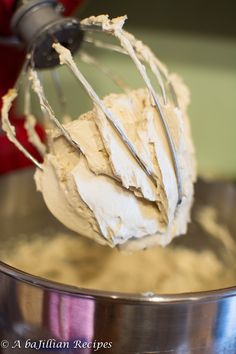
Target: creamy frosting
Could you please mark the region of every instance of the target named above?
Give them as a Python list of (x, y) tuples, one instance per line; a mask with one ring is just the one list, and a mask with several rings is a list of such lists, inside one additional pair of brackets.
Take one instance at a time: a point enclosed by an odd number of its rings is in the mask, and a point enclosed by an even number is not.
[[(181, 204), (177, 206), (178, 196), (177, 183), (171, 156), (157, 111), (153, 106), (147, 89), (139, 89), (126, 94), (111, 94), (103, 99), (103, 103), (115, 116), (138, 152), (156, 174), (156, 185), (145, 173), (107, 120), (103, 112), (97, 107), (72, 122), (66, 123), (64, 127), (76, 143), (80, 147), (81, 153), (68, 143), (60, 132), (53, 130), (49, 131), (49, 152), (46, 156), (43, 166), (43, 171), (37, 171), (36, 180), (38, 188), (43, 194), (45, 202), (52, 213), (69, 228), (100, 243), (112, 246), (119, 246), (128, 250), (141, 249), (159, 244), (166, 246), (174, 236), (185, 233), (190, 216), (190, 211), (193, 195), (193, 182), (195, 178), (195, 166), (189, 128), (186, 115), (175, 114), (172, 103), (162, 105), (176, 141), (177, 151), (180, 162), (183, 187), (183, 196)], [(182, 82), (176, 79), (182, 88), (177, 91), (182, 94), (187, 91)], [(183, 97), (179, 99), (184, 103), (184, 112), (186, 112), (187, 99)]]
[[(3, 103), (1, 112), (2, 124), (2, 128), (3, 130), (6, 134), (8, 138), (21, 152), (39, 168), (42, 168), (41, 164), (31, 155), (19, 141), (16, 136), (16, 133), (15, 128), (11, 123), (9, 119), (9, 112), (12, 106), (12, 105), (18, 94), (16, 89), (10, 89), (2, 98)], [(32, 138), (34, 134), (31, 134), (34, 127), (32, 123), (33, 122), (28, 120), (26, 126), (26, 128), (28, 128), (32, 131), (27, 130), (28, 136), (29, 134)], [(36, 141), (34, 145), (43, 149), (43, 144), (40, 145), (38, 136)]]

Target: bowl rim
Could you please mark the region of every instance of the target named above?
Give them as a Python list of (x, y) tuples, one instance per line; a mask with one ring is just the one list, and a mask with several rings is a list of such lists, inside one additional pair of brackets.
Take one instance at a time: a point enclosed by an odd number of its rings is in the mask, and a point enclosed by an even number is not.
[(85, 298), (96, 299), (94, 300), (114, 301), (130, 303), (135, 303), (135, 302), (153, 305), (166, 304), (171, 304), (191, 302), (204, 302), (215, 301), (226, 298), (236, 296), (236, 286), (221, 288), (213, 290), (194, 292), (188, 292), (173, 294), (159, 294), (150, 292), (144, 293), (130, 293), (92, 289), (79, 287), (54, 281), (25, 272), (0, 261), (0, 273), (12, 278), (16, 281), (26, 283), (32, 286), (34, 286), (46, 291), (51, 291), (60, 293), (67, 295)]

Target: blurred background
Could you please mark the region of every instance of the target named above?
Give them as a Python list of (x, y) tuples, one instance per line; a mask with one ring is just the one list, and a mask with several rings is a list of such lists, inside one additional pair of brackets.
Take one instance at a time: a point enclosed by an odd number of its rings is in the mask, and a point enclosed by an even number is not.
[[(129, 0), (123, 1), (99, 0), (87, 0), (78, 12), (78, 17), (83, 18), (88, 16), (107, 13), (112, 17), (128, 14), (128, 18), (125, 28), (149, 45), (160, 60), (167, 64), (170, 72), (175, 72), (181, 75), (191, 91), (191, 104), (189, 108), (189, 114), (191, 119), (193, 136), (196, 147), (199, 174), (209, 177), (235, 177), (236, 173), (236, 2), (232, 0), (219, 1), (189, 0), (153, 0), (139, 1)], [(142, 84), (132, 64), (125, 58), (118, 54), (113, 55), (105, 51), (98, 51), (91, 53), (124, 77), (129, 83), (139, 88)], [(90, 108), (89, 102), (84, 94), (78, 92), (78, 86), (67, 72), (62, 69), (62, 85), (68, 100), (68, 112), (75, 117)], [(86, 76), (101, 96), (115, 90), (101, 74), (81, 64)], [(58, 109), (50, 79), (46, 77), (49, 98), (57, 111)]]

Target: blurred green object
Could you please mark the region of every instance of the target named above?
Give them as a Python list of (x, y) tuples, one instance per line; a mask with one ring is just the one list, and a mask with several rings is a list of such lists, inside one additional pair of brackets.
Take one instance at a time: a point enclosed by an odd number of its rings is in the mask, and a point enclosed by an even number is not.
[[(223, 37), (207, 36), (180, 32), (176, 33), (136, 27), (128, 29), (151, 47), (160, 60), (167, 64), (169, 71), (178, 73), (189, 87), (191, 92), (191, 104), (189, 110), (197, 156), (199, 174), (204, 176), (230, 178), (236, 176), (236, 38), (227, 39)], [(93, 55), (106, 66), (111, 68), (125, 79), (127, 83), (140, 88), (143, 84), (133, 64), (124, 56), (117, 53), (113, 54), (104, 50), (93, 50)], [(67, 71), (64, 67), (61, 71), (61, 84), (68, 102), (68, 111), (74, 118), (92, 107), (91, 102), (79, 87), (79, 85)], [(79, 64), (88, 80), (93, 86), (100, 96), (116, 90), (114, 85), (98, 70), (84, 64)], [(49, 100), (59, 116), (60, 111), (51, 80), (47, 74), (44, 83)]]

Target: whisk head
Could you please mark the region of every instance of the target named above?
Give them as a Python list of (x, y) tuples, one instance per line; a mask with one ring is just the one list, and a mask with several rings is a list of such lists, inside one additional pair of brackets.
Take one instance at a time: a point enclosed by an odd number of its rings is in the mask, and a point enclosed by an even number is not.
[[(181, 173), (175, 145), (162, 107), (165, 106), (170, 99), (174, 107), (180, 112), (179, 105), (176, 93), (165, 67), (156, 57), (147, 46), (133, 36), (122, 28), (126, 18), (125, 16), (113, 20), (109, 20), (108, 16), (103, 15), (96, 17), (91, 17), (82, 21), (78, 29), (78, 42), (75, 47), (79, 45), (83, 36), (84, 41), (98, 47), (118, 52), (130, 56), (145, 84), (148, 90), (152, 104), (156, 109), (164, 130), (168, 144), (176, 177), (178, 193), (178, 204), (181, 203), (183, 195)], [(156, 177), (155, 173), (147, 162), (138, 152), (135, 146), (130, 140), (118, 120), (104, 104), (90, 84), (74, 62), (70, 52), (65, 47), (58, 43), (54, 43), (51, 48), (52, 56), (46, 59), (46, 66), (51, 66), (59, 62), (66, 65), (72, 72), (82, 85), (84, 89), (97, 107), (102, 111), (109, 122), (115, 130), (133, 157), (152, 181), (156, 184)], [(45, 95), (42, 85), (36, 72), (31, 70), (30, 75), (33, 89), (39, 97), (41, 107), (45, 115), (55, 124), (70, 144), (71, 144), (82, 153), (78, 145), (73, 139), (62, 123), (60, 123), (56, 116)], [(48, 49), (52, 42), (60, 42), (60, 38), (63, 44), (63, 31), (60, 32), (62, 37), (52, 35), (50, 40), (45, 42), (42, 34), (42, 42), (38, 41), (39, 47), (32, 47), (33, 60), (36, 68), (40, 67), (41, 60), (45, 61), (44, 52), (40, 53), (40, 45)], [(92, 58), (85, 53), (81, 51), (80, 58), (84, 61), (92, 65), (98, 66), (104, 72), (110, 76), (117, 84), (127, 91), (127, 87), (122, 86), (121, 81), (108, 70), (101, 66), (96, 59)], [(94, 39), (90, 35), (95, 32), (103, 32), (118, 39), (120, 45), (115, 45)], [(147, 73), (146, 66), (149, 66), (157, 81), (160, 89), (160, 95), (157, 94)], [(56, 86), (60, 101), (64, 100), (62, 91), (58, 82), (56, 82)], [(20, 14), (15, 20), (15, 27), (20, 21)], [(76, 31), (76, 22), (74, 28), (68, 27), (68, 31)], [(53, 3), (53, 0), (45, 0), (45, 4)], [(57, 19), (55, 23), (61, 28)], [(85, 35), (81, 35), (81, 29)], [(42, 168), (38, 163), (38, 167)]]

